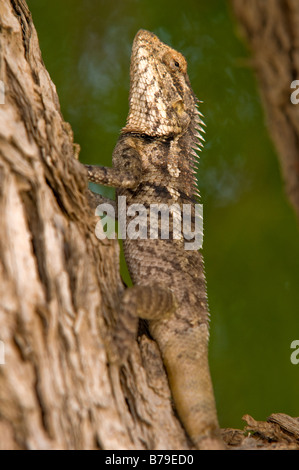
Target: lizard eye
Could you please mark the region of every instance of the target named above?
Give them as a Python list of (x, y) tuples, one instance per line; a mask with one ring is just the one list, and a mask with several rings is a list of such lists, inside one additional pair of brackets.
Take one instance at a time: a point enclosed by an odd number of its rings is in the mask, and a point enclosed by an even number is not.
[(171, 63), (171, 66), (173, 70), (177, 71), (181, 71), (181, 66), (179, 62), (177, 60), (173, 59)]
[(171, 71), (176, 72), (180, 72), (184, 73), (186, 72), (186, 68), (185, 59), (179, 53), (175, 54), (171, 51), (167, 51), (163, 56), (162, 60), (164, 63)]

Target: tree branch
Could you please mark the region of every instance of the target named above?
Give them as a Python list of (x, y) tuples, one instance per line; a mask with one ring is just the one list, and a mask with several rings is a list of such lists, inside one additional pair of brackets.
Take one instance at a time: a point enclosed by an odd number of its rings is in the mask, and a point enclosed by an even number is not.
[(292, 103), (290, 99), (293, 90), (290, 83), (299, 78), (299, 4), (297, 0), (231, 0), (232, 6), (243, 33), (252, 52), (252, 62), (257, 76), (268, 123), (269, 130), (277, 150), (287, 195), (299, 220), (299, 106)]

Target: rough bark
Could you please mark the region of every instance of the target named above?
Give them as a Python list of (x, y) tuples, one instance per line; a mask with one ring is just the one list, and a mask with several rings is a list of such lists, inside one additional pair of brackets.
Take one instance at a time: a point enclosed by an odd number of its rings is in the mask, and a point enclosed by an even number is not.
[(253, 450), (299, 450), (299, 418), (294, 418), (282, 413), (277, 413), (269, 416), (266, 422), (258, 421), (254, 420), (251, 416), (246, 415), (242, 418), (247, 424), (243, 431), (232, 429), (223, 430), (223, 436), (230, 449)]
[(140, 351), (136, 343), (129, 360), (120, 370), (109, 362), (109, 346), (111, 327), (117, 315), (118, 300), (123, 288), (119, 273), (118, 242), (100, 242), (94, 234), (96, 220), (88, 206), (85, 193), (87, 182), (78, 161), (74, 158), (79, 148), (74, 145), (71, 127), (63, 120), (55, 88), (42, 62), (37, 36), (28, 8), (24, 0), (0, 0), (0, 49), (1, 79), (5, 85), (5, 103), (0, 106), (0, 338), (5, 354), (5, 364), (0, 364), (0, 447), (6, 449), (82, 449), (189, 448), (185, 435), (172, 410), (167, 380), (155, 343), (144, 337), (140, 341)]
[(299, 79), (299, 0), (231, 0), (231, 4), (243, 34), (250, 48), (252, 55), (252, 64), (255, 70), (266, 114), (269, 130), (277, 150), (287, 195), (299, 220), (299, 104), (293, 104), (290, 99), (291, 95), (295, 90), (290, 86), (292, 82)]

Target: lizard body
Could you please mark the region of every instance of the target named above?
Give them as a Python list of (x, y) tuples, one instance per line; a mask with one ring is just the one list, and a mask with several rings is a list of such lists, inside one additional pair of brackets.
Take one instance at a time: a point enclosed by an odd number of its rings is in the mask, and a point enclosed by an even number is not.
[[(122, 130), (114, 151), (112, 168), (86, 166), (90, 181), (116, 187), (116, 196), (125, 196), (127, 205), (142, 203), (148, 210), (151, 204), (163, 203), (169, 206), (176, 204), (181, 208), (185, 204), (191, 205), (193, 217), (197, 196), (195, 169), (197, 155), (195, 150), (201, 145), (202, 119), (188, 78), (186, 60), (181, 54), (160, 41), (154, 34), (140, 29), (134, 40), (131, 59), (130, 107), (126, 125)], [(173, 235), (174, 226), (171, 222), (169, 239), (149, 239), (134, 239), (127, 237), (123, 242), (125, 257), (134, 286), (125, 291), (122, 301), (121, 323), (124, 331), (135, 328), (137, 317), (148, 320), (150, 333), (157, 342), (162, 355), (177, 412), (188, 434), (197, 448), (223, 448), (217, 419), (215, 403), (208, 362), (208, 325), (209, 319), (203, 261), (201, 252), (192, 250), (185, 250), (184, 237), (176, 239)], [(135, 219), (132, 214), (128, 219), (128, 223)]]

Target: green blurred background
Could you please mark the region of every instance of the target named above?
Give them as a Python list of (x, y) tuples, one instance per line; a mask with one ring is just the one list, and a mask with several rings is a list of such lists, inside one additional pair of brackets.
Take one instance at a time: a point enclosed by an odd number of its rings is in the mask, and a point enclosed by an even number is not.
[[(262, 421), (273, 411), (299, 416), (298, 391), (299, 366), (290, 363), (290, 343), (299, 337), (299, 240), (298, 225), (284, 193), (276, 153), (269, 138), (254, 75), (247, 65), (249, 54), (236, 32), (236, 25), (226, 2), (217, 0), (166, 0), (158, 2), (151, 0), (63, 0), (27, 0), (38, 33), (44, 61), (58, 92), (64, 118), (71, 123), (76, 141), (81, 147), (81, 161), (85, 163), (111, 165), (111, 155), (121, 127), (125, 124), (128, 106), (130, 48), (137, 29), (143, 28), (153, 31), (165, 42), (183, 53), (188, 60), (189, 74), (194, 91), (203, 102), (200, 108), (207, 124), (206, 145), (201, 155), (198, 177), (204, 210), (205, 235), (204, 250), (211, 320), (210, 360), (221, 427), (243, 427), (242, 415), (247, 413)], [(113, 196), (113, 190), (104, 188), (104, 194)], [(128, 282), (127, 273), (123, 267), (123, 275)]]

